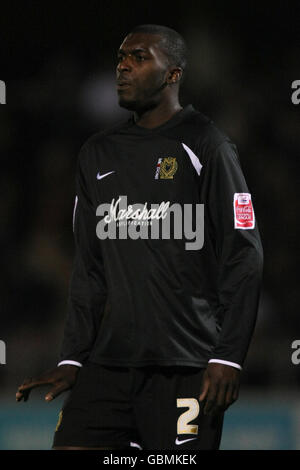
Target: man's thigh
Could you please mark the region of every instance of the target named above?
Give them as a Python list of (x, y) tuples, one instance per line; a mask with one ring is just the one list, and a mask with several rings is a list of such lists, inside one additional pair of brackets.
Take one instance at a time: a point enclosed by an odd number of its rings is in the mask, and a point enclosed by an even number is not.
[(202, 407), (198, 399), (200, 394), (204, 370), (192, 367), (175, 366), (171, 367), (163, 367), (155, 366), (136, 369), (135, 394), (134, 404), (135, 416), (140, 437), (140, 443), (143, 449), (211, 450), (219, 448), (221, 437), (223, 421), (223, 413), (214, 417), (204, 415)]
[(76, 383), (66, 400), (60, 413), (53, 441), (53, 448), (71, 447), (82, 448), (126, 448), (135, 437), (134, 430), (133, 415), (130, 402), (131, 376), (129, 369), (116, 367), (106, 367), (95, 364), (88, 363), (80, 369)]

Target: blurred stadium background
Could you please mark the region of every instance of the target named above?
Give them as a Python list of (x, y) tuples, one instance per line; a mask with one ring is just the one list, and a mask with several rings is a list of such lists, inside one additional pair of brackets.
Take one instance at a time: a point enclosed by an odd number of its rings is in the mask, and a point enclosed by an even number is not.
[(49, 404), (43, 403), (43, 391), (34, 391), (27, 403), (15, 403), (15, 391), (26, 376), (33, 376), (56, 365), (65, 320), (67, 292), (73, 254), (72, 215), (74, 196), (74, 171), (79, 148), (90, 135), (128, 115), (118, 107), (114, 86), (114, 75), (117, 48), (133, 26), (144, 23), (164, 24), (176, 29), (185, 36), (190, 47), (191, 65), (182, 93), (182, 104), (190, 103), (212, 119), (229, 134), (238, 147), (241, 161), (254, 201), (265, 251), (265, 275), (257, 325), (243, 374), (239, 401), (227, 412), (222, 443), (222, 449), (300, 449), (300, 367), (291, 363), (291, 343), (300, 337), (299, 307), (298, 232), (299, 203), (297, 173), (300, 145), (300, 106), (293, 105), (291, 99), (291, 82), (300, 78), (299, 61), (299, 9), (296, 2), (281, 2), (275, 5), (265, 2), (218, 1), (147, 3), (91, 0), (82, 4), (66, 1), (61, 2), (13, 1), (1, 5), (0, 25), (1, 55), (0, 79), (7, 83), (7, 104), (0, 106), (0, 188), (1, 242), (0, 301), (1, 316), (0, 337), (6, 344), (6, 365), (0, 365), (0, 449), (49, 449), (63, 396)]

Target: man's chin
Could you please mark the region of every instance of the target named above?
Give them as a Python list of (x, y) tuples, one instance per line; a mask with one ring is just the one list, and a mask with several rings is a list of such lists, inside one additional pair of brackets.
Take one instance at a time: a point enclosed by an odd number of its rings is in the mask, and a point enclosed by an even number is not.
[(118, 102), (119, 106), (123, 108), (131, 111), (135, 111), (138, 107), (136, 101), (130, 100), (126, 100), (124, 97), (120, 96), (119, 95)]

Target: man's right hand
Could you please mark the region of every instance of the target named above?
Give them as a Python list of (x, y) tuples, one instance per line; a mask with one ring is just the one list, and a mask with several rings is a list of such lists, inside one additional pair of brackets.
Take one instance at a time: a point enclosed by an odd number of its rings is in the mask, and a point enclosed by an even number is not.
[(48, 402), (52, 400), (59, 395), (59, 394), (72, 388), (76, 381), (77, 375), (80, 368), (76, 366), (72, 365), (62, 365), (52, 370), (46, 372), (42, 374), (36, 378), (25, 379), (21, 386), (18, 389), (16, 396), (16, 401), (20, 401), (23, 399), (25, 403), (29, 397), (30, 391), (35, 388), (41, 386), (50, 385), (54, 385), (46, 395), (44, 399)]

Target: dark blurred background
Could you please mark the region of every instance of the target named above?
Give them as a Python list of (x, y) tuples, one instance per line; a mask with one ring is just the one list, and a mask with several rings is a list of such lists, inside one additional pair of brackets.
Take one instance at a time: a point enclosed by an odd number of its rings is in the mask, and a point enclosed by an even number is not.
[[(13, 441), (28, 404), (13, 405), (16, 388), (26, 376), (33, 376), (56, 365), (65, 321), (68, 286), (73, 254), (72, 217), (74, 197), (74, 173), (79, 148), (90, 135), (129, 115), (118, 107), (114, 81), (117, 49), (125, 36), (135, 25), (147, 23), (163, 24), (174, 28), (186, 38), (190, 51), (190, 67), (181, 94), (182, 105), (190, 103), (214, 120), (237, 144), (241, 162), (253, 199), (265, 251), (264, 283), (256, 329), (242, 376), (241, 405), (235, 404), (232, 412), (244, 404), (241, 413), (258, 400), (261, 413), (274, 398), (274, 409), (291, 403), (300, 409), (297, 396), (300, 383), (300, 367), (291, 362), (291, 343), (300, 337), (299, 304), (299, 280), (297, 251), (299, 243), (299, 196), (300, 106), (292, 104), (292, 82), (300, 79), (300, 10), (296, 2), (281, 2), (275, 5), (265, 2), (204, 1), (198, 2), (126, 2), (89, 0), (84, 3), (63, 2), (13, 1), (0, 5), (0, 79), (6, 82), (6, 105), (0, 105), (0, 217), (1, 266), (0, 277), (0, 339), (6, 342), (6, 365), (0, 365), (0, 414), (11, 407), (11, 415), (5, 415), (6, 430), (12, 415), (14, 420), (10, 441), (0, 433), (0, 448), (28, 447), (23, 438)], [(266, 446), (300, 446), (300, 429), (295, 442), (292, 430), (289, 444), (274, 435)], [(226, 442), (227, 446), (250, 446), (252, 441), (249, 433), (249, 440)], [(240, 413), (232, 423), (232, 437), (237, 426)], [(278, 428), (286, 426), (287, 410)], [(276, 426), (270, 417), (270, 430)]]

